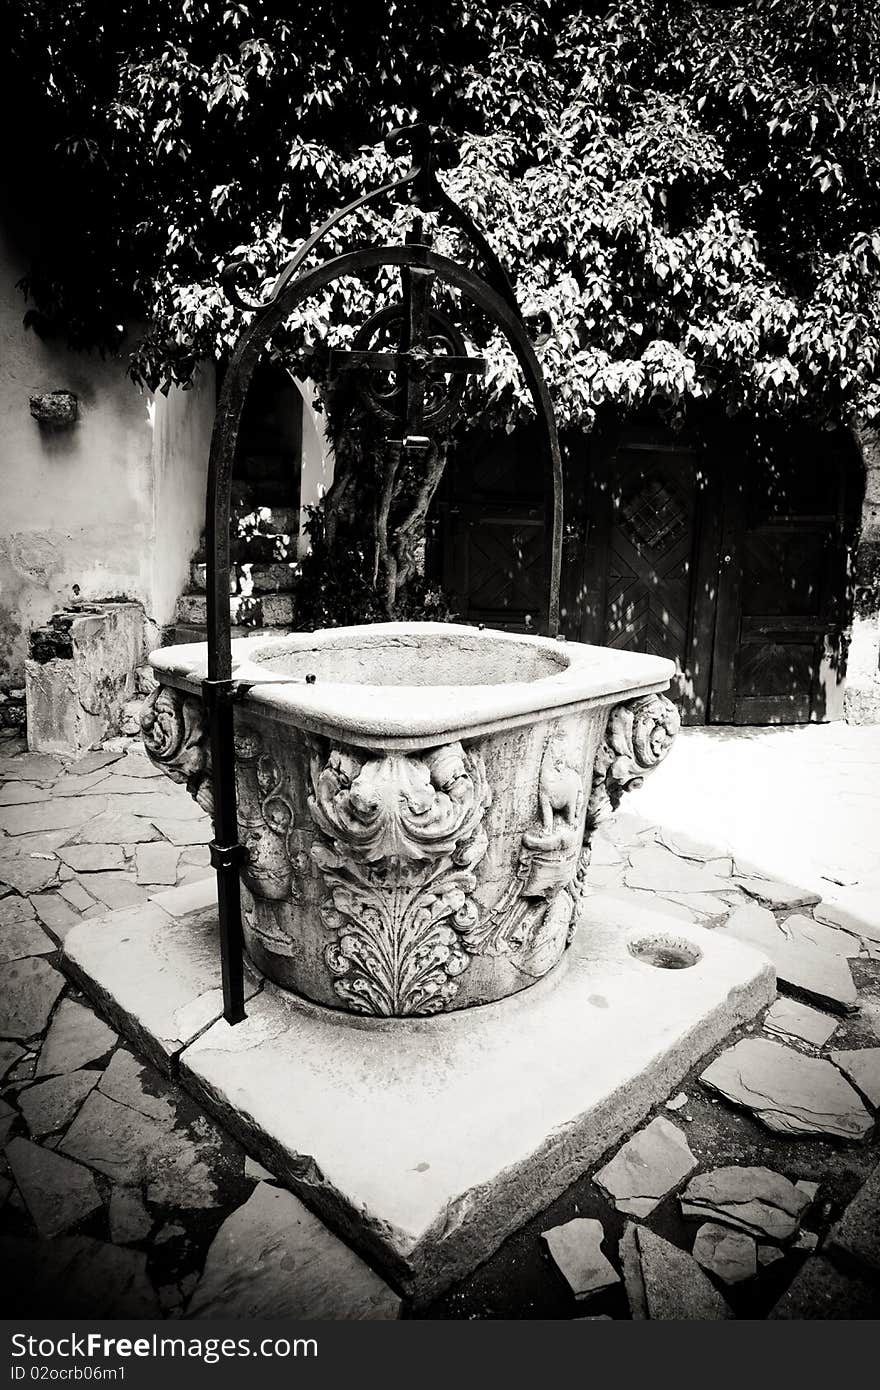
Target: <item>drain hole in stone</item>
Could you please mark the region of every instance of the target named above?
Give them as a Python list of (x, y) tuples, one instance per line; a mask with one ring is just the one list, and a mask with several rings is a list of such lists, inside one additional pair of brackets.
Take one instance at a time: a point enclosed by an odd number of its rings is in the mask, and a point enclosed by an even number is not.
[(639, 938), (629, 943), (628, 948), (631, 954), (639, 960), (660, 969), (675, 970), (688, 968), (696, 964), (701, 958), (702, 953), (698, 947), (685, 939), (658, 934)]

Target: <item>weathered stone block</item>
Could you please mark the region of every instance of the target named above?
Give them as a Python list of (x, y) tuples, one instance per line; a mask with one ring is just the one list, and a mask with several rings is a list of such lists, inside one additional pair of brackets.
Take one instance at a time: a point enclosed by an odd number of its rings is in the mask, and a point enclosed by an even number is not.
[(122, 708), (136, 693), (135, 671), (144, 660), (144, 613), (140, 604), (123, 602), (98, 604), (57, 614), (46, 627), (38, 630), (31, 639), (32, 658), (25, 663), (28, 736), (29, 748), (35, 751), (76, 754), (119, 732)]
[(267, 626), (283, 626), (291, 624), (294, 619), (295, 600), (293, 595), (289, 593), (275, 593), (262, 596), (260, 600), (263, 624)]
[(275, 593), (292, 589), (300, 566), (294, 563), (274, 562), (276, 563), (254, 563), (251, 567), (251, 579), (254, 591), (262, 593)]
[(30, 397), (29, 406), (32, 417), (42, 425), (52, 428), (62, 428), (74, 424), (78, 417), (78, 400), (75, 394), (65, 389), (48, 392), (36, 393)]
[(233, 1028), (222, 1021), (215, 919), (203, 912), (177, 920), (155, 902), (75, 927), (65, 941), (66, 967), (137, 1047), (165, 1067), (177, 1056), (182, 1080), (262, 1162), (402, 1287), (427, 1296), (473, 1268), (510, 1234), (574, 1181), (600, 1154), (634, 1128), (709, 1049), (773, 998), (774, 972), (759, 954), (733, 940), (651, 915), (651, 932), (667, 929), (703, 953), (692, 968), (664, 971), (637, 959), (628, 948), (642, 925), (621, 906), (619, 917), (583, 922), (563, 966), (533, 988), (495, 1004), (426, 1018), (358, 1019), (297, 1000), (268, 986), (247, 1004), (248, 1019)]

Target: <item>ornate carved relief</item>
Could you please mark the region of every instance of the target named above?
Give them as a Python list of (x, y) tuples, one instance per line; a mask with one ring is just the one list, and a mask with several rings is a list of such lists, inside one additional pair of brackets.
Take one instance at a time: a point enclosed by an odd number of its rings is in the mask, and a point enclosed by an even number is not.
[(244, 728), (236, 731), (235, 746), (239, 836), (246, 853), (241, 877), (254, 896), (272, 901), (299, 900), (293, 884), (293, 861), (296, 855), (290, 839), (294, 830), (295, 814), (293, 804), (282, 792), (283, 778), (275, 759), (265, 751), (262, 739), (255, 730)]
[(200, 700), (173, 687), (159, 685), (149, 694), (141, 710), (140, 725), (145, 751), (152, 762), (173, 781), (185, 784), (189, 793), (209, 814), (213, 814), (213, 798), (210, 753), (204, 709)]
[(581, 774), (568, 763), (564, 744), (553, 740), (547, 746), (541, 768), (538, 790), (539, 827), (523, 835), (516, 877), (491, 910), (462, 938), (469, 950), (490, 955), (516, 954), (518, 967), (537, 978), (551, 968), (572, 936), (589, 860), (589, 850), (583, 846), (584, 792)]
[[(288, 899), (293, 893), (293, 856), (290, 840), (294, 819), (293, 803), (282, 792), (282, 775), (275, 760), (265, 750), (260, 734), (246, 727), (235, 732), (236, 776), (240, 840), (247, 853), (241, 878), (256, 897), (274, 901)], [(203, 705), (199, 699), (168, 686), (159, 686), (147, 697), (139, 719), (145, 748), (150, 760), (175, 782), (184, 783), (191, 796), (212, 816), (213, 810), (210, 749)]]
[(324, 761), (317, 755), (312, 759), (310, 813), (323, 838), (311, 851), (330, 892), (322, 905), (322, 918), (336, 938), (324, 951), (337, 996), (354, 1011), (385, 1016), (434, 1014), (449, 1006), (459, 988), (457, 980), (470, 960), (463, 941), (479, 920), (471, 894), (475, 885), (474, 868), (488, 848), (482, 820), (491, 799), (482, 758), (454, 743), (420, 756), (391, 754), (366, 760), (338, 747)]
[(680, 717), (675, 706), (665, 695), (653, 694), (619, 704), (610, 711), (604, 739), (596, 758), (588, 812), (591, 824), (595, 825), (608, 817), (617, 807), (624, 791), (640, 787), (646, 774), (665, 758), (680, 727)]

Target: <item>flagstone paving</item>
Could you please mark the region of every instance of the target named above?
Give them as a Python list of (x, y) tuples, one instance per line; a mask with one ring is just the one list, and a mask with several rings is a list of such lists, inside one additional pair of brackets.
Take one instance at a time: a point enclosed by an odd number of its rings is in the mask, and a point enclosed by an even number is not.
[[(870, 1317), (880, 1310), (877, 1072), (880, 1034), (880, 888), (872, 889), (867, 826), (880, 820), (880, 739), (860, 729), (873, 798), (859, 797), (858, 823), (848, 835), (835, 823), (824, 841), (804, 828), (805, 778), (774, 778), (771, 828), (758, 797), (763, 845), (717, 794), (690, 823), (643, 814), (645, 792), (597, 832), (588, 880), (596, 910), (605, 895), (625, 898), (635, 909), (763, 939), (783, 969), (776, 1004), (698, 1063), (632, 1137), (592, 1165), (570, 1189), (507, 1241), (491, 1259), (432, 1303), (400, 1313), (433, 1318), (650, 1317)], [(151, 899), (157, 940), (203, 899), (211, 825), (180, 787), (161, 777), (137, 748), (101, 750), (71, 764), (0, 741), (0, 1127), (0, 1257), (17, 1270), (10, 1315), (394, 1317), (400, 1298), (170, 1079), (135, 1050), (60, 971), (59, 945), (72, 924)], [(851, 734), (835, 728), (799, 742), (744, 730), (745, 763), (762, 750), (781, 774), (792, 747), (804, 748), (833, 820), (835, 763), (815, 750), (833, 748), (850, 784), (860, 775)], [(822, 875), (801, 873), (774, 826), (784, 821), (823, 849)], [(157, 1017), (157, 1034), (185, 1042), (203, 1022)], [(736, 742), (727, 737), (713, 745), (731, 766)]]
[(707, 1222), (699, 1227), (694, 1239), (693, 1256), (703, 1268), (715, 1274), (726, 1284), (737, 1283), (755, 1276), (757, 1272), (756, 1242), (753, 1237), (715, 1222)]
[(542, 1232), (542, 1240), (546, 1243), (550, 1256), (575, 1297), (579, 1301), (620, 1282), (620, 1276), (600, 1249), (605, 1234), (601, 1222), (593, 1218), (576, 1217), (560, 1226)]

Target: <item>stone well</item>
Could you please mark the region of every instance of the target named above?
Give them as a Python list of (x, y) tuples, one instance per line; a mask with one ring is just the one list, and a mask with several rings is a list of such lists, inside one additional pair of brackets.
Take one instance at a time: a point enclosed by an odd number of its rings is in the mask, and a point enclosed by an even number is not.
[[(388, 623), (234, 642), (234, 674), (243, 694), (236, 708), (236, 766), (246, 948), (253, 962), (270, 980), (309, 1000), (339, 1010), (386, 1017), (430, 1015), (496, 1001), (534, 984), (557, 966), (573, 937), (589, 852), (585, 837), (626, 786), (664, 756), (679, 725), (676, 711), (661, 695), (675, 668), (664, 658), (450, 624)], [(207, 655), (204, 643), (158, 650), (149, 658), (160, 683), (141, 716), (149, 757), (211, 811), (210, 756), (201, 690)]]

